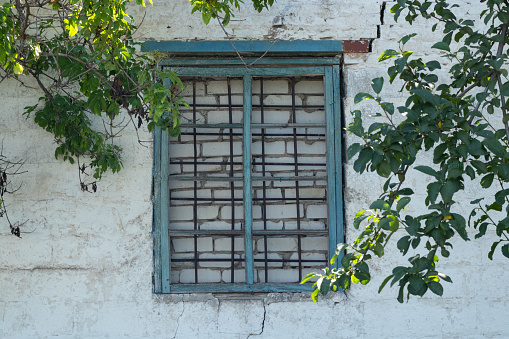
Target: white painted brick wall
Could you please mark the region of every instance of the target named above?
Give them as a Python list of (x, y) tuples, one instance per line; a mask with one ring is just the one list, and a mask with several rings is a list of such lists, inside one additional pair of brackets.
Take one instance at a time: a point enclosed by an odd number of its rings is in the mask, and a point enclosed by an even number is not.
[[(180, 238), (174, 237), (171, 241), (172, 246), (176, 252), (194, 252), (194, 238), (186, 237), (188, 238)], [(201, 251), (213, 251), (213, 239), (209, 237), (205, 238), (200, 236), (197, 241), (197, 245)]]
[[(228, 87), (226, 81), (222, 80), (209, 80), (206, 84), (206, 90), (207, 94), (223, 94), (228, 93)], [(233, 94), (243, 94), (243, 80), (230, 79), (231, 93)]]
[[(326, 123), (326, 117), (323, 111), (313, 111), (309, 112), (298, 110), (296, 112), (296, 119), (298, 123)], [(310, 105), (324, 105), (323, 100), (322, 98), (320, 102), (312, 103), (310, 101), (311, 98), (316, 98), (314, 97), (307, 97), (308, 99), (307, 104)], [(325, 134), (325, 130), (321, 130), (317, 133)], [(307, 132), (311, 134), (313, 132)], [(323, 97), (318, 97), (321, 98)]]
[[(299, 154), (325, 154), (326, 152), (326, 143), (322, 141), (307, 142), (301, 141), (297, 141), (297, 150)], [(289, 153), (293, 153), (294, 151), (294, 144), (292, 140), (291, 142), (287, 142), (287, 152)]]
[[(288, 80), (271, 80), (263, 79), (263, 91), (264, 95), (269, 94), (286, 94), (290, 93), (290, 86)], [(253, 81), (252, 88), (252, 94), (261, 94), (260, 80), (256, 81)]]
[[(223, 96), (219, 96), (219, 103), (222, 105), (230, 105), (228, 104), (235, 105), (242, 105), (243, 103), (243, 96), (241, 95), (232, 95), (230, 98), (226, 95), (221, 95)], [(253, 104), (257, 104), (258, 103), (253, 100)]]
[[(289, 123), (291, 118), (291, 112), (282, 110), (270, 110), (264, 109), (264, 123)], [(253, 110), (252, 115), (252, 123), (261, 123), (261, 110)], [(258, 128), (254, 129), (252, 130), (258, 132), (256, 133), (261, 133)], [(255, 137), (258, 138), (260, 137)]]
[[(209, 142), (202, 145), (203, 152), (203, 156), (207, 157), (226, 156), (230, 155), (230, 142)], [(233, 155), (242, 155), (242, 143), (239, 141), (235, 141), (233, 145)]]
[[(192, 82), (186, 82), (188, 83), (184, 83), (184, 87), (183, 90), (179, 93), (181, 96), (192, 97), (193, 93), (193, 87)], [(196, 85), (196, 92), (195, 92), (197, 96), (201, 96), (205, 95), (205, 89), (206, 87), (204, 82), (198, 82), (197, 80)]]
[(199, 206), (197, 209), (197, 215), (198, 219), (205, 220), (210, 220), (217, 219), (219, 211), (219, 206)]
[[(283, 204), (285, 205), (279, 204), (281, 205), (267, 205), (267, 211), (266, 211), (268, 219), (280, 219), (297, 218), (297, 206), (294, 204)], [(303, 204), (299, 204), (300, 215), (303, 216)]]
[[(278, 267), (282, 268), (284, 263), (280, 262), (270, 261), (266, 264), (270, 272), (274, 267)], [(282, 256), (281, 254), (269, 252), (266, 256), (268, 260), (282, 260)], [(262, 272), (264, 271), (265, 263), (261, 261), (255, 261), (254, 264), (255, 269), (258, 268), (257, 270), (258, 272)], [(265, 260), (265, 253), (255, 253), (252, 257), (256, 260)], [(263, 240), (257, 240), (262, 242), (265, 240), (261, 239)], [(259, 273), (262, 274), (264, 273)]]
[[(208, 105), (215, 105), (218, 103), (218, 99), (216, 96), (210, 95), (206, 95), (208, 96), (197, 96), (196, 101), (197, 104)], [(190, 97), (183, 97), (182, 99), (186, 102), (190, 104), (194, 103), (193, 102), (193, 100), (192, 96)]]
[[(207, 283), (217, 283), (221, 281), (221, 272), (216, 270), (206, 269), (198, 269), (198, 278), (200, 282)], [(195, 269), (184, 269), (180, 271), (180, 283), (195, 283)]]
[[(279, 141), (267, 142), (266, 140), (265, 144), (265, 148), (264, 150), (266, 155), (282, 155), (286, 154), (286, 145), (284, 141)], [(262, 143), (260, 142), (253, 142), (251, 146), (252, 146), (252, 154), (258, 155), (257, 154), (262, 154)]]
[[(230, 296), (205, 294), (160, 296), (152, 294), (152, 210), (150, 198), (152, 167), (151, 150), (134, 146), (133, 131), (126, 131), (120, 141), (125, 150), (124, 170), (116, 175), (107, 175), (99, 185), (99, 192), (93, 195), (82, 193), (77, 184), (75, 167), (63, 164), (53, 158), (54, 142), (52, 137), (21, 116), (24, 106), (35, 104), (42, 93), (36, 90), (23, 88), (14, 80), (0, 82), (2, 98), (0, 130), (5, 151), (14, 156), (20, 154), (27, 159), (26, 168), (29, 172), (22, 177), (23, 185), (11, 202), (11, 218), (28, 221), (22, 239), (15, 239), (9, 233), (4, 218), (0, 222), (0, 338), (44, 338), (49, 337), (78, 338), (244, 338), (256, 335), (262, 338), (305, 338), (312, 332), (335, 338), (509, 338), (507, 299), (509, 271), (502, 269), (508, 262), (498, 252), (492, 262), (485, 255), (495, 237), (489, 233), (484, 239), (469, 242), (455, 241), (452, 258), (439, 261), (455, 283), (446, 285), (443, 297), (414, 298), (402, 305), (395, 301), (397, 290), (386, 287), (380, 295), (377, 288), (393, 267), (406, 262), (394, 247), (390, 247), (384, 260), (373, 260), (372, 268), (373, 282), (366, 287), (354, 286), (347, 296), (340, 294), (314, 305), (308, 295), (279, 294)], [(371, 39), (377, 37), (377, 27), (380, 23), (380, 0), (303, 1), (277, 2), (271, 11), (260, 13), (245, 9), (227, 28), (239, 39)], [(392, 20), (389, 11), (395, 1), (388, 1), (379, 37), (373, 41), (373, 52), (368, 55), (344, 54), (343, 79), (345, 121), (348, 125), (356, 91), (370, 91), (370, 79), (384, 74), (385, 65), (378, 63), (377, 56), (386, 48), (398, 48), (397, 40), (404, 34), (418, 31), (419, 35), (409, 46), (416, 56), (437, 57), (430, 48), (434, 38), (428, 32), (429, 24), (418, 22), (411, 26)], [(145, 39), (162, 40), (224, 40), (224, 34), (217, 24), (202, 25), (200, 16), (190, 16), (188, 0), (155, 1), (145, 9), (132, 7), (136, 18), (146, 17), (138, 35)], [(354, 213), (368, 203), (384, 183), (373, 176), (353, 174), (351, 161), (345, 164), (345, 191), (346, 233), (349, 241), (358, 234), (351, 225)], [(230, 282), (230, 269), (201, 271), (199, 276), (214, 282)], [(289, 267), (268, 273), (272, 281), (298, 279), (294, 270)], [(470, 17), (478, 18), (482, 4), (478, 1), (461, 1)], [(201, 102), (218, 103), (219, 98), (215, 95), (204, 98), (205, 87), (197, 83)], [(209, 189), (221, 187), (228, 189), (229, 183), (207, 181), (199, 185)], [(416, 192), (425, 190), (425, 185), (416, 177), (408, 177)], [(200, 238), (200, 248), (212, 252), (213, 240)], [(194, 282), (194, 270), (188, 269), (180, 282)], [(384, 89), (388, 96), (398, 98), (397, 85)], [(268, 93), (269, 83), (264, 86), (266, 94), (280, 95), (278, 84)], [(284, 27), (272, 27), (275, 17), (282, 17)], [(172, 188), (185, 189), (189, 183), (172, 182)], [(299, 185), (310, 187), (324, 183), (309, 180)], [(254, 279), (263, 282), (264, 272), (259, 268)], [(245, 273), (237, 269), (235, 279), (245, 281)], [(271, 188), (285, 187), (286, 182), (274, 182)], [(172, 272), (172, 279), (179, 281), (181, 272)], [(358, 141), (347, 134), (347, 145)], [(151, 136), (142, 130), (143, 140), (151, 140)], [(466, 208), (458, 207), (458, 213), (469, 214)], [(181, 254), (189, 255), (192, 242)], [(268, 227), (284, 227), (281, 221)], [(199, 136), (197, 140), (213, 140), (206, 136)], [(284, 221), (287, 229), (295, 221)], [(188, 98), (190, 93), (187, 88), (182, 94)], [(183, 135), (182, 140), (188, 142), (192, 140)]]
[[(234, 273), (234, 281), (237, 283), (244, 283), (246, 282), (246, 278), (245, 271), (243, 270), (235, 270)], [(232, 270), (228, 269), (222, 271), (222, 281), (226, 283), (231, 283), (231, 271)]]
[[(267, 242), (267, 252), (293, 252), (297, 250), (297, 238), (284, 238), (268, 237)], [(259, 252), (265, 251), (264, 239), (259, 239), (257, 242), (256, 247)]]
[[(213, 124), (228, 123), (229, 121), (229, 111), (227, 110), (224, 110), (220, 111), (209, 111), (207, 115), (207, 123), (209, 124)], [(242, 123), (243, 119), (243, 112), (242, 110), (234, 109), (232, 112), (232, 123)], [(235, 132), (239, 131), (238, 128)], [(212, 139), (213, 139), (217, 137), (213, 137)]]
[(328, 210), (326, 205), (308, 205), (306, 209), (306, 217), (310, 219), (318, 219), (323, 218), (327, 216), (327, 212)]
[[(268, 95), (264, 100), (264, 104), (271, 105), (291, 105), (292, 103), (292, 99), (291, 95)], [(295, 104), (298, 105), (302, 105), (302, 100), (299, 96), (295, 96)]]
[[(231, 238), (219, 238), (214, 240), (214, 247), (215, 251), (224, 251), (225, 249), (229, 251), (231, 250)], [(244, 251), (245, 241), (243, 237), (236, 237), (234, 238), (234, 242), (235, 252), (240, 251), (240, 252)]]
[(322, 98), (323, 97), (324, 89), (324, 84), (323, 80), (304, 80), (306, 81), (302, 81), (296, 82), (295, 87), (295, 93), (298, 94), (322, 94)]

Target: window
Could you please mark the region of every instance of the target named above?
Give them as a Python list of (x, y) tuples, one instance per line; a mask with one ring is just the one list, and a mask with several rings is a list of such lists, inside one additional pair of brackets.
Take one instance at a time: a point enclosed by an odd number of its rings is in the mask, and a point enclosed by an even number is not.
[(339, 58), (274, 58), (264, 57), (251, 67), (245, 67), (237, 58), (195, 59), (174, 58), (163, 65), (177, 70), (185, 86), (182, 94), (191, 107), (182, 111), (181, 136), (172, 138), (156, 130), (154, 150), (154, 233), (155, 263), (154, 286), (157, 293), (222, 292), (294, 292), (311, 290), (311, 284), (299, 285), (302, 276), (325, 267), (338, 242), (343, 242), (341, 129)]

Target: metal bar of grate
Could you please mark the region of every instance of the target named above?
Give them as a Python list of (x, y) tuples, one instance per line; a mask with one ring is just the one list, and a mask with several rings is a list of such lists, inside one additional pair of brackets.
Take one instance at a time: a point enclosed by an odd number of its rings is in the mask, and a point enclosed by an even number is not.
[[(297, 229), (301, 230), (300, 229), (300, 210), (299, 187), (299, 182), (297, 179), (295, 182), (295, 187), (297, 222)], [(299, 170), (298, 169), (298, 155), (297, 138), (296, 134), (297, 134), (296, 128), (293, 129), (294, 137), (293, 135), (294, 148), (295, 176), (298, 177)], [(297, 123), (296, 118), (295, 92), (295, 80), (293, 77), (291, 80), (292, 102), (292, 121), (295, 125)], [(302, 263), (301, 238), (299, 234), (298, 239), (298, 251), (299, 273), (299, 281), (302, 280)]]
[[(327, 126), (323, 123), (304, 123), (300, 124), (292, 123), (269, 123), (265, 124), (251, 124), (250, 128), (302, 128), (317, 127), (321, 127), (325, 128)], [(183, 128), (225, 128), (223, 129), (232, 128), (236, 128), (241, 129), (244, 127), (243, 124), (234, 123), (230, 124), (202, 124), (193, 123), (189, 124), (181, 124), (180, 127)]]
[(246, 283), (253, 286), (254, 280), (253, 249), (252, 238), (252, 195), (251, 160), (251, 130), (252, 78), (250, 75), (245, 75), (243, 79), (243, 87), (244, 93), (243, 100), (244, 108), (243, 122), (244, 130), (243, 143), (244, 149), (243, 158), (244, 166), (243, 170), (244, 176), (243, 180), (244, 198), (244, 208), (245, 238), (246, 263), (245, 267), (246, 271)]
[[(272, 162), (268, 162), (266, 161), (262, 162), (258, 162), (253, 160), (251, 165), (280, 166), (294, 166), (294, 163)], [(225, 161), (227, 162), (221, 161), (223, 162), (216, 161), (218, 162), (198, 162), (197, 165), (231, 165), (229, 164), (238, 165), (242, 165), (242, 162), (233, 162)], [(302, 167), (303, 166), (309, 166), (311, 167), (324, 166), (325, 168), (326, 164), (324, 163), (305, 163), (299, 162), (298, 165)], [(170, 164), (194, 165), (196, 163), (193, 161), (179, 161), (171, 162), (170, 160)]]
[[(263, 225), (265, 231), (267, 228), (267, 224), (266, 187), (266, 183), (264, 180), (262, 183), (262, 211)], [(264, 268), (264, 283), (268, 282), (268, 260), (267, 237), (268, 236), (264, 235), (264, 257), (265, 261)], [(262, 169), (262, 175), (265, 176), (265, 129), (262, 129), (261, 141), (262, 151), (261, 157)], [(260, 78), (260, 107), (261, 123), (263, 124), (265, 123), (264, 118), (263, 85), (263, 78)]]
[[(216, 108), (228, 108), (229, 106), (230, 105), (220, 104), (197, 104), (196, 107), (203, 108), (207, 107)], [(324, 107), (321, 105), (297, 105), (294, 107), (301, 109), (320, 109)], [(294, 106), (290, 105), (265, 105), (265, 108), (283, 108), (290, 109)], [(242, 108), (243, 106), (244, 105), (235, 104), (231, 106), (233, 107), (231, 108)], [(252, 108), (259, 108), (262, 106), (260, 105), (251, 105)], [(186, 107), (184, 107), (179, 110), (183, 111), (186, 111)]]
[[(281, 263), (294, 263), (300, 261), (297, 259), (286, 259), (253, 259), (254, 262)], [(228, 258), (199, 258), (198, 261), (201, 262), (228, 262), (232, 259)], [(321, 260), (317, 259), (316, 260), (310, 259), (302, 259), (301, 261), (304, 263), (327, 263), (326, 259)], [(194, 259), (175, 259), (172, 261), (179, 262), (192, 262)], [(238, 257), (233, 260), (236, 262), (243, 262), (246, 260)]]
[[(197, 214), (198, 210), (197, 199), (197, 186), (198, 182), (194, 181), (193, 189), (194, 193), (193, 215), (194, 229), (197, 230), (198, 228), (198, 219)], [(194, 270), (195, 284), (199, 283), (198, 282), (198, 239), (196, 234), (194, 237)], [(193, 149), (194, 163), (193, 170), (194, 176), (198, 176), (197, 167), (197, 156), (198, 158), (197, 149), (197, 144), (196, 127), (193, 130)], [(193, 123), (197, 122), (196, 121), (196, 79), (193, 79)]]
[[(230, 202), (232, 198), (196, 198), (176, 197), (172, 197), (172, 200), (177, 201), (192, 201), (217, 202)], [(296, 198), (287, 197), (277, 198), (265, 198), (252, 198), (252, 201), (261, 201), (265, 203), (267, 202), (274, 201), (280, 202), (281, 201), (296, 201)], [(326, 201), (325, 197), (322, 198), (300, 197), (299, 200), (312, 201)], [(235, 198), (234, 201), (238, 202), (242, 202), (244, 198)]]
[[(232, 235), (243, 236), (244, 234), (244, 230), (230, 230), (227, 229), (223, 230), (169, 230), (168, 234), (175, 236), (179, 235), (182, 236), (202, 235), (215, 236), (228, 236)], [(258, 230), (254, 229), (252, 232), (253, 236), (273, 235), (276, 236), (301, 235), (305, 236), (308, 235), (310, 236), (325, 235), (329, 234), (327, 230), (310, 230), (306, 229), (296, 230)]]
[[(196, 181), (242, 181), (245, 179), (242, 177), (221, 177), (207, 176), (199, 177), (191, 176), (173, 175), (169, 175), (168, 180)], [(326, 177), (306, 176), (273, 177), (265, 176), (267, 177), (257, 176), (252, 176), (250, 181), (292, 181), (301, 180), (310, 181), (319, 180), (323, 180), (327, 179)]]
[[(321, 137), (325, 138), (327, 134), (313, 133), (307, 133), (303, 134), (301, 133), (297, 133), (298, 138), (299, 137)], [(223, 132), (197, 132), (196, 135), (207, 136), (223, 136), (226, 134)], [(281, 133), (283, 134), (269, 133), (265, 132), (265, 137), (293, 137), (293, 133), (289, 134), (287, 134)], [(263, 135), (260, 133), (252, 133), (253, 138), (254, 137), (260, 137)], [(193, 133), (183, 131), (180, 135), (193, 135)], [(233, 133), (233, 136), (241, 136), (244, 134), (240, 133)]]
[[(231, 226), (233, 231), (235, 228), (235, 194), (234, 183), (233, 180), (230, 184), (230, 192), (231, 204), (230, 202), (231, 210)], [(228, 76), (227, 81), (228, 96), (229, 116), (229, 124), (233, 124), (233, 111), (232, 107), (231, 86), (230, 78)], [(233, 130), (231, 127), (230, 132), (229, 144), (230, 150), (230, 177), (234, 177), (233, 152)], [(234, 269), (235, 263), (234, 256), (235, 248), (234, 235), (231, 238), (231, 283), (234, 283)]]

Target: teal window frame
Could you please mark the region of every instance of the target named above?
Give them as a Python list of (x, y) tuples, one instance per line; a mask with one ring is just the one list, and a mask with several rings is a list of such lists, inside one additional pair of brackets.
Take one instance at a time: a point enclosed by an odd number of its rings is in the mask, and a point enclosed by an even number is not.
[[(168, 211), (169, 202), (168, 185), (169, 139), (167, 134), (158, 129), (154, 131), (153, 197), (154, 207), (154, 262), (153, 289), (154, 293), (184, 293), (207, 292), (225, 293), (246, 292), (304, 292), (313, 290), (311, 284), (283, 283), (254, 283), (253, 271), (252, 239), (251, 154), (251, 88), (251, 80), (253, 76), (273, 75), (290, 76), (324, 76), (325, 99), (327, 160), (327, 185), (329, 248), (330, 257), (335, 251), (337, 243), (344, 241), (343, 218), (343, 172), (342, 149), (342, 122), (340, 80), (340, 59), (336, 57), (315, 57), (281, 58), (265, 57), (260, 59), (253, 65), (247, 68), (239, 58), (174, 58), (161, 61), (160, 65), (164, 67), (176, 67), (180, 76), (219, 76), (244, 77), (243, 163), (244, 173), (244, 218), (246, 266), (246, 283), (231, 283), (212, 284), (208, 283), (186, 284), (170, 284), (170, 259), (168, 223), (169, 218)], [(243, 61), (248, 64), (257, 58), (248, 58)], [(214, 53), (208, 45), (210, 54)], [(163, 82), (169, 85), (168, 79)], [(303, 54), (298, 50), (295, 54)], [(334, 264), (337, 268), (339, 260)]]

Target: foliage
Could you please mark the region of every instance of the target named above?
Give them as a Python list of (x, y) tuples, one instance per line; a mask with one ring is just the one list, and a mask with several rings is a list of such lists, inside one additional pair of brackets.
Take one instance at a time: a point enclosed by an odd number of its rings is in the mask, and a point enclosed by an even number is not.
[[(372, 79), (372, 93), (359, 93), (355, 98), (355, 104), (367, 99), (376, 104), (385, 122), (374, 122), (366, 130), (363, 126), (363, 113), (358, 110), (352, 112), (354, 119), (346, 130), (363, 141), (348, 146), (347, 157), (355, 160), (353, 167), (356, 172), (375, 172), (378, 176), (387, 178), (381, 195), (367, 208), (357, 213), (353, 225), (362, 231), (352, 244), (339, 244), (331, 262), (331, 267), (325, 269), (325, 274), (311, 273), (304, 280), (319, 277), (313, 296), (315, 302), (318, 294), (327, 294), (329, 290), (348, 290), (352, 283), (367, 284), (371, 278), (368, 262), (375, 257), (382, 257), (390, 238), (395, 234), (402, 235), (396, 243), (398, 249), (404, 256), (411, 250), (419, 253), (408, 258), (409, 265), (396, 267), (380, 286), (379, 293), (387, 283), (399, 285), (398, 301), (402, 302), (411, 295), (423, 296), (428, 290), (438, 295), (443, 295), (443, 282), (452, 282), (448, 276), (438, 271), (437, 266), (440, 257), (448, 258), (452, 247), (451, 240), (456, 235), (468, 241), (467, 224), (477, 230), (476, 239), (485, 235), (492, 228), (499, 239), (494, 242), (488, 255), (490, 259), (499, 244), (503, 255), (509, 258), (509, 144), (508, 109), (509, 83), (507, 79), (509, 4), (508, 0), (482, 0), (485, 6), (480, 18), (484, 26), (462, 18), (455, 13), (457, 5), (451, 5), (441, 0), (410, 1), (398, 0), (391, 10), (396, 20), (402, 16), (411, 24), (418, 19), (435, 20), (432, 30), (442, 29), (443, 39), (432, 46), (447, 59), (449, 79), (439, 79), (440, 61), (412, 57), (412, 52), (405, 50), (405, 45), (415, 34), (403, 37), (399, 42), (399, 50), (388, 49), (380, 55), (379, 61), (393, 61), (387, 69), (390, 84), (401, 79), (406, 100), (405, 105), (398, 107), (380, 97), (385, 78)], [(415, 213), (407, 213), (404, 208), (412, 202), (413, 190), (406, 186), (405, 180), (411, 170), (425, 174), (429, 180), (424, 207), (414, 208)], [(458, 212), (457, 196), (468, 186), (476, 185), (479, 198), (471, 202), (473, 206), (468, 221)], [(419, 165), (426, 150), (433, 153), (433, 166)]]
[[(136, 28), (132, 23), (133, 18), (125, 11), (128, 1), (120, 0), (79, 1), (75, 0), (28, 1), (23, 3), (18, 0), (3, 5), (0, 10), (0, 40), (4, 42), (0, 49), (0, 60), (2, 79), (13, 78), (23, 81), (23, 76), (30, 76), (34, 78), (44, 93), (37, 105), (26, 107), (25, 115), (33, 116), (36, 124), (53, 134), (58, 145), (54, 156), (73, 163), (87, 156), (89, 165), (79, 164), (80, 179), (89, 166), (92, 170), (92, 181), (81, 180), (81, 186), (83, 190), (96, 189), (96, 182), (108, 169), (115, 173), (122, 168), (121, 149), (111, 141), (130, 122), (138, 129), (145, 120), (150, 130), (157, 125), (173, 134), (178, 133), (178, 108), (181, 100), (170, 90), (154, 79), (158, 77), (169, 77), (174, 80), (178, 79), (173, 72), (154, 72), (151, 59), (147, 55), (135, 54), (136, 43), (132, 40)], [(104, 130), (96, 130), (93, 124), (94, 116), (102, 118)], [(115, 122), (122, 113), (128, 117), (119, 123)], [(143, 0), (136, 1), (144, 6)]]
[[(202, 18), (205, 24), (209, 23), (211, 19), (221, 19), (221, 25), (227, 25), (233, 16), (232, 7), (233, 7), (239, 10), (243, 1), (239, 0), (220, 0), (216, 1), (206, 0), (191, 0), (192, 12), (193, 13), (198, 11), (202, 13)], [(268, 8), (274, 4), (274, 0), (252, 0), (254, 8), (260, 13), (263, 9), (270, 9)]]
[[(157, 126), (174, 136), (180, 133), (179, 107), (186, 104), (178, 94), (183, 86), (175, 72), (158, 70), (156, 61), (161, 55), (137, 53), (136, 28), (133, 17), (127, 11), (128, 0), (12, 0), (0, 6), (0, 83), (6, 79), (15, 79), (25, 86), (29, 77), (33, 78), (44, 94), (36, 105), (26, 107), (24, 114), (33, 118), (40, 127), (53, 134), (56, 142), (55, 157), (77, 165), (81, 188), (85, 191), (96, 191), (98, 181), (106, 171), (119, 172), (122, 168), (122, 150), (115, 142), (115, 137), (130, 124), (137, 130), (145, 123), (150, 132)], [(198, 1), (192, 0), (192, 11), (202, 11), (204, 22), (209, 23), (211, 17), (223, 16), (223, 24), (227, 24), (233, 14), (233, 7), (240, 8), (240, 0), (217, 0)], [(259, 11), (272, 5), (273, 0), (252, 0), (253, 6)], [(161, 83), (163, 78), (169, 78), (173, 84), (169, 89)], [(136, 4), (145, 6), (145, 0), (136, 0)]]

